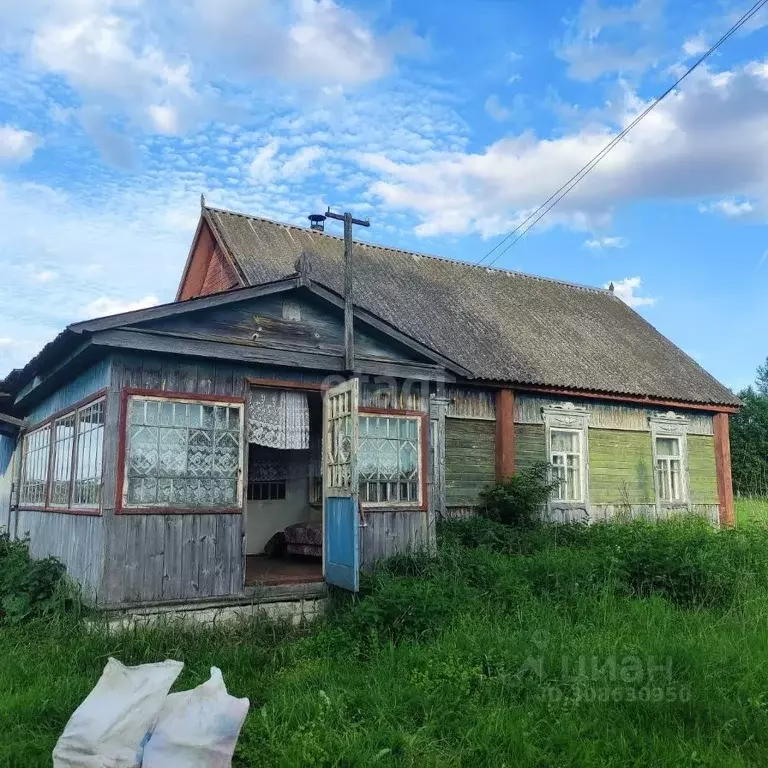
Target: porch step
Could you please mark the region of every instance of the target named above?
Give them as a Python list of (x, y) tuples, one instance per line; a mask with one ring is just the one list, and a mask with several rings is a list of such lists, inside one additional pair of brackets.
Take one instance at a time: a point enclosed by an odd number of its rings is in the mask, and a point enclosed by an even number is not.
[(313, 620), (324, 614), (327, 604), (327, 585), (323, 582), (274, 586), (255, 585), (247, 588), (242, 596), (192, 601), (179, 601), (129, 606), (117, 606), (105, 608), (99, 617), (88, 621), (94, 629), (105, 627), (110, 630), (119, 630), (179, 621), (212, 626), (222, 623), (246, 619), (263, 618), (275, 621), (289, 621), (294, 625)]

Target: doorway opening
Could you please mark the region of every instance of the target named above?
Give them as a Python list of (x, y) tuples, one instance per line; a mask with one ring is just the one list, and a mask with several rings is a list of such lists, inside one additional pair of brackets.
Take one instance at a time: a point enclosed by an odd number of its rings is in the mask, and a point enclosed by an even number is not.
[[(321, 454), (322, 424), (322, 394), (318, 391), (295, 392), (272, 389), (266, 395), (251, 397), (249, 401), (249, 420), (257, 423), (257, 429), (249, 429), (246, 495), (246, 585), (277, 585), (298, 584), (322, 581), (322, 477)], [(298, 425), (291, 423), (291, 412), (287, 415), (289, 440), (272, 428), (272, 423), (281, 423), (286, 408), (285, 401), (293, 398), (299, 415), (293, 419)], [(299, 448), (274, 447), (275, 443), (303, 446)], [(267, 423), (264, 429), (259, 419)]]

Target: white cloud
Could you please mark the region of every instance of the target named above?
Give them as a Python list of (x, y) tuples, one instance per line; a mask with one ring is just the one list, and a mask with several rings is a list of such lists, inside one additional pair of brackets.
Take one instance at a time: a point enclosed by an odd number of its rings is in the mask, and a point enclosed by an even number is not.
[(494, 120), (500, 122), (508, 120), (512, 115), (511, 111), (502, 105), (497, 94), (491, 94), (486, 100), (484, 106), (486, 113)]
[(584, 244), (585, 247), (595, 250), (600, 249), (620, 249), (625, 248), (628, 244), (628, 240), (625, 238), (617, 236), (605, 237), (588, 239)]
[(263, 185), (277, 180), (295, 182), (300, 181), (316, 172), (315, 166), (317, 161), (329, 153), (318, 146), (306, 146), (291, 154), (280, 151), (281, 145), (279, 139), (271, 138), (268, 142), (259, 148), (250, 163), (249, 170), (250, 177), (255, 183)]
[[(622, 300), (629, 306), (633, 308), (644, 306), (653, 306), (657, 299), (645, 296), (639, 296), (637, 292), (642, 288), (642, 280), (639, 276), (623, 278), (622, 280), (613, 281), (614, 291), (615, 295)], [(607, 289), (610, 287), (610, 283), (603, 286)]]
[(41, 145), (41, 140), (35, 133), (17, 128), (11, 125), (0, 125), (0, 162), (6, 161), (13, 162), (23, 162), (31, 158), (35, 151)]
[(748, 200), (738, 200), (734, 198), (725, 198), (709, 204), (703, 204), (699, 205), (699, 211), (703, 213), (712, 212), (721, 214), (731, 218), (737, 218), (751, 214), (754, 210), (753, 204)]
[[(688, 200), (695, 203), (710, 196), (744, 196), (762, 217), (768, 216), (768, 156), (764, 150), (768, 135), (768, 71), (754, 64), (722, 73), (699, 68), (682, 90), (672, 94), (642, 121), (551, 213), (542, 223), (566, 223), (577, 228), (607, 226), (614, 207), (631, 201)], [(487, 238), (511, 230), (524, 212), (536, 208), (593, 157), (648, 104), (631, 91), (609, 117), (553, 138), (537, 136), (531, 131), (501, 139), (480, 152), (442, 152), (421, 162), (398, 162), (380, 153), (367, 153), (360, 161), (383, 176), (371, 185), (371, 191), (388, 208), (413, 212), (421, 219), (417, 232), (423, 235), (478, 233)]]
[(194, 12), (183, 17), (191, 27), (188, 32), (208, 54), (226, 62), (237, 70), (278, 78), (285, 81), (356, 85), (380, 78), (391, 71), (398, 56), (423, 54), (427, 43), (406, 28), (397, 28), (381, 36), (355, 12), (331, 0), (293, 0), (283, 3), (271, 0), (221, 0), (215, 4), (202, 0), (198, 0), (193, 4)]
[(584, 0), (576, 19), (570, 25), (569, 30), (557, 49), (557, 55), (568, 63), (568, 77), (584, 81), (591, 81), (607, 73), (616, 72), (629, 73), (642, 72), (655, 62), (658, 55), (653, 45), (648, 42), (649, 32), (661, 25), (663, 0), (638, 0), (634, 4), (609, 6), (601, 4), (601, 0)]
[(142, 309), (159, 304), (159, 300), (155, 295), (150, 295), (134, 301), (123, 299), (102, 296), (90, 302), (83, 308), (81, 316), (88, 319), (93, 318), (117, 314)]
[(271, 139), (268, 143), (261, 147), (256, 153), (248, 169), (253, 180), (259, 183), (264, 184), (271, 182), (277, 172), (275, 160), (280, 145), (278, 139)]
[(35, 281), (39, 283), (48, 283), (53, 281), (58, 278), (58, 273), (51, 270), (44, 269), (39, 271), (34, 272), (32, 276)]
[(689, 57), (698, 56), (707, 51), (710, 47), (707, 43), (703, 35), (701, 34), (686, 40), (683, 45), (683, 52)]
[(178, 112), (175, 108), (169, 105), (159, 105), (153, 104), (148, 107), (147, 111), (153, 125), (157, 132), (168, 135), (178, 134), (180, 124)]

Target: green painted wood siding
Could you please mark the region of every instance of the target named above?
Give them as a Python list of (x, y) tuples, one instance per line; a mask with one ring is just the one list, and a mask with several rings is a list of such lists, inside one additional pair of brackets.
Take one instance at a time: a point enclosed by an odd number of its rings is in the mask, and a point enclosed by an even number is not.
[(446, 481), (446, 506), (470, 506), (476, 504), (479, 492), (495, 481), (495, 421), (490, 421), (447, 418), (446, 423), (445, 467)]
[(590, 503), (595, 504), (635, 504), (654, 503), (655, 499), (653, 471), (652, 442), (650, 433), (616, 430), (589, 429), (589, 483)]
[(713, 436), (693, 435), (688, 435), (687, 439), (689, 475), (688, 473), (690, 503), (696, 504), (718, 504), (718, 495), (714, 443)]
[(519, 470), (529, 468), (537, 463), (547, 462), (544, 424), (515, 424), (515, 469)]

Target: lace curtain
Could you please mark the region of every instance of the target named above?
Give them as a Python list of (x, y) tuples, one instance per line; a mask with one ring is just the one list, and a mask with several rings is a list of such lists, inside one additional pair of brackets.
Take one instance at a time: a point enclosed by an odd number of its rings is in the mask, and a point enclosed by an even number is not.
[(264, 388), (252, 388), (249, 393), (248, 414), (248, 442), (279, 449), (309, 449), (309, 411), (306, 393)]

